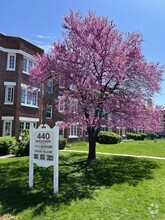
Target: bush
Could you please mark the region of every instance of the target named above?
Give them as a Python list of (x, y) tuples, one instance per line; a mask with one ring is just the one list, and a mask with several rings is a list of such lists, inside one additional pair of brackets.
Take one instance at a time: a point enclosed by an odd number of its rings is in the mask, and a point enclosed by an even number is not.
[(14, 148), (16, 144), (16, 141), (15, 137), (5, 136), (4, 137), (0, 137), (0, 156), (6, 155), (10, 153), (12, 148)]
[(117, 134), (112, 132), (102, 131), (100, 131), (98, 135), (98, 142), (101, 144), (116, 144), (120, 141), (121, 137)]
[(29, 130), (25, 130), (23, 131), (22, 131), (20, 135), (19, 140), (17, 143), (17, 144), (13, 150), (13, 152), (15, 155), (16, 156), (29, 156), (30, 141)]
[(148, 135), (147, 133), (147, 138), (152, 140), (158, 138), (158, 135), (155, 133), (149, 133)]
[(67, 141), (65, 138), (59, 138), (59, 149), (64, 149), (66, 147)]
[(148, 136), (146, 134), (142, 133), (129, 133), (129, 131), (126, 135), (127, 139), (139, 140), (143, 140)]
[(140, 133), (140, 134), (142, 138), (142, 140), (146, 139), (147, 138), (147, 134), (143, 133)]

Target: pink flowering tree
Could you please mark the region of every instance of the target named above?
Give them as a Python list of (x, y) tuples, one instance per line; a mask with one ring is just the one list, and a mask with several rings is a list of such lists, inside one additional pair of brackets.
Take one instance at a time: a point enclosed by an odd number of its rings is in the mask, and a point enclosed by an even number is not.
[(160, 91), (160, 84), (162, 80), (163, 67), (156, 63), (148, 63), (143, 55), (141, 46), (143, 41), (141, 34), (137, 33), (129, 33), (125, 34), (119, 31), (113, 22), (104, 17), (97, 17), (94, 12), (89, 12), (88, 16), (83, 17), (80, 12), (74, 13), (71, 9), (70, 14), (64, 17), (65, 23), (62, 25), (64, 29), (64, 39), (53, 44), (51, 52), (47, 54), (40, 55), (36, 57), (36, 65), (31, 71), (31, 81), (38, 83), (42, 83), (49, 79), (53, 79), (56, 84), (59, 88), (59, 96), (56, 104), (63, 105), (63, 112), (64, 124), (69, 125), (76, 122), (82, 128), (86, 128), (88, 133), (89, 143), (89, 147), (88, 160), (92, 160), (96, 158), (96, 138), (101, 126), (106, 125), (109, 127), (128, 127), (134, 129), (145, 129), (149, 131), (154, 131), (160, 128), (160, 118), (161, 108), (157, 106), (155, 108), (147, 106), (148, 99), (152, 99), (154, 95)]

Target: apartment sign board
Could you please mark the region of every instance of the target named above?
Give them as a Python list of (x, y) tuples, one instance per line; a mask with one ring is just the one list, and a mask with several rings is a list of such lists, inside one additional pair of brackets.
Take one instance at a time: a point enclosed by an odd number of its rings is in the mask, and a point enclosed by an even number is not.
[(48, 161), (53, 161), (54, 159), (54, 143), (53, 132), (51, 131), (36, 131), (34, 134), (34, 158), (35, 160)]
[(59, 128), (56, 124), (52, 130), (48, 125), (44, 124), (45, 125), (41, 124), (37, 129), (34, 128), (32, 123), (31, 122), (30, 131), (30, 151), (29, 172), (29, 187), (32, 188), (33, 186), (34, 167), (34, 163), (41, 167), (45, 167), (54, 166), (54, 194), (57, 195), (58, 193), (58, 148), (59, 132)]

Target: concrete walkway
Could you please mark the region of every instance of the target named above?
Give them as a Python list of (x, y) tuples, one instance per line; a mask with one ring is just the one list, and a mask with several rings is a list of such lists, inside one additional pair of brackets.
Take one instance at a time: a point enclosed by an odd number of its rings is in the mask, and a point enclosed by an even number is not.
[[(96, 152), (96, 154), (106, 155), (117, 156), (129, 157), (140, 158), (152, 159), (161, 160), (165, 160), (165, 157), (161, 157), (149, 156), (142, 156), (134, 155), (126, 154), (122, 154), (108, 153), (100, 152)], [(66, 151), (65, 149), (60, 151), (64, 151), (69, 152), (84, 153), (88, 153), (88, 151), (84, 151), (72, 150), (67, 150)]]

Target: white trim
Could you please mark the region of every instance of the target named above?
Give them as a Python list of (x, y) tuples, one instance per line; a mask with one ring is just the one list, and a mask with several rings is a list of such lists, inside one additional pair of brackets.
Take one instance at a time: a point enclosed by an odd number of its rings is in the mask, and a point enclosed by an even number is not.
[(6, 136), (5, 127), (6, 123), (9, 122), (10, 124), (10, 132), (9, 136), (12, 136), (12, 121), (10, 120), (4, 120), (3, 123), (3, 136)]
[[(29, 58), (24, 56), (23, 59), (23, 71), (21, 71), (25, 74), (29, 75), (30, 73), (29, 68), (29, 64), (31, 61), (32, 65), (30, 67), (31, 69), (34, 65), (34, 60), (30, 59)], [(24, 60), (26, 60), (26, 70), (24, 70)]]
[(9, 102), (8, 104), (8, 102), (4, 102), (4, 105), (14, 105), (14, 103), (13, 102)]
[(16, 86), (16, 82), (9, 82), (5, 81), (4, 84), (6, 86)]
[[(12, 105), (14, 104), (14, 86), (8, 85), (6, 86), (5, 87), (5, 103), (3, 104), (7, 104)], [(11, 93), (9, 93), (9, 89), (11, 89)], [(10, 94), (10, 98), (9, 96)]]
[(19, 121), (30, 122), (39, 122), (39, 118), (35, 118), (25, 117), (19, 117)]
[[(9, 71), (15, 71), (16, 69), (16, 53), (8, 53), (7, 60), (7, 66), (6, 70)], [(9, 64), (10, 66), (10, 56), (14, 56), (14, 67), (12, 68), (10, 68)]]
[(67, 136), (70, 138), (78, 138), (78, 136)]
[(2, 120), (10, 121), (14, 120), (14, 116), (2, 116)]
[(29, 107), (34, 108), (39, 108), (39, 106), (32, 105), (23, 103), (21, 103), (21, 106)]
[(27, 89), (33, 89), (38, 91), (39, 92), (40, 92), (40, 88), (30, 86), (30, 85), (25, 84), (21, 83), (21, 87)]
[(55, 122), (55, 125), (59, 125), (63, 123), (63, 121), (59, 121)]
[(22, 50), (14, 49), (5, 48), (0, 46), (0, 51), (8, 53), (11, 53), (20, 54), (27, 57), (28, 58), (33, 60), (34, 61), (35, 60), (34, 56), (23, 51)]
[[(78, 138), (78, 129), (77, 124), (71, 124), (69, 127), (69, 138)], [(71, 128), (73, 128), (73, 130), (71, 133)], [(71, 134), (72, 133), (74, 134)], [(75, 133), (76, 133), (76, 134), (75, 135)]]
[[(52, 105), (46, 105), (46, 115), (46, 119), (52, 119)], [(47, 113), (51, 113), (50, 114), (50, 117), (47, 117)], [(48, 109), (47, 108), (50, 107), (50, 112), (48, 112)]]

